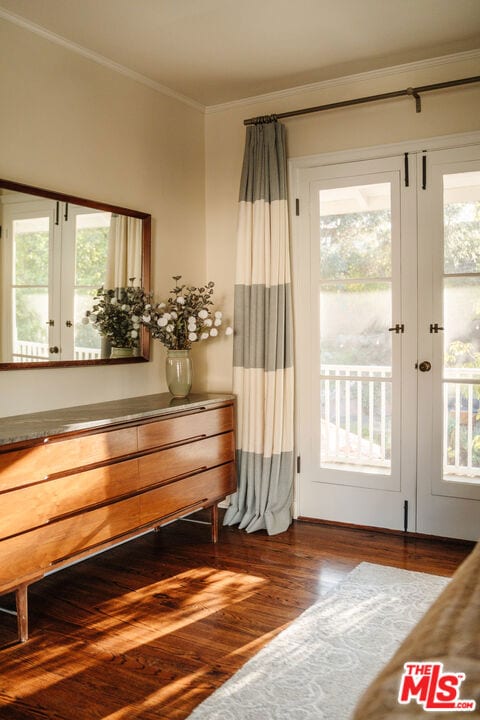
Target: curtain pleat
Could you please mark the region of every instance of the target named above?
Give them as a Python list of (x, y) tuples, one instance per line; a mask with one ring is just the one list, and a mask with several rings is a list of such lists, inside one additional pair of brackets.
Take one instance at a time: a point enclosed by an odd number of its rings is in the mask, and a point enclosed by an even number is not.
[(236, 450), (238, 477), (238, 491), (231, 497), (224, 524), (236, 524), (250, 532), (265, 528), (270, 535), (284, 531), (291, 523), (294, 472), (293, 421), (294, 395), (293, 366), (293, 337), (287, 193), (287, 172), (285, 127), (275, 121), (270, 123), (248, 126), (240, 191), (235, 295), (234, 378), (233, 387), (237, 400), (237, 415)]

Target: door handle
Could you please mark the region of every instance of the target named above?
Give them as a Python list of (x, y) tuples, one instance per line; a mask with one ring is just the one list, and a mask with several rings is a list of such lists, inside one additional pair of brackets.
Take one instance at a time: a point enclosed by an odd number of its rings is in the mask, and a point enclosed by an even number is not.
[(431, 363), (428, 361), (423, 361), (418, 365), (418, 369), (422, 372), (429, 372), (431, 369)]
[(53, 346), (49, 348), (49, 352), (52, 354), (56, 354), (59, 353), (59, 349), (58, 346)]

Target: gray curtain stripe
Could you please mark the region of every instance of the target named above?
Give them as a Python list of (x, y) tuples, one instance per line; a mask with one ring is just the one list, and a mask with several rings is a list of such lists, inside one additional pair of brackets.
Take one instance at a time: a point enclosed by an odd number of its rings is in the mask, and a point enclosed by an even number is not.
[(246, 142), (240, 187), (239, 201), (255, 202), (260, 199), (270, 202), (287, 198), (287, 169), (285, 160), (286, 156), (286, 140), (285, 127), (276, 121), (272, 123), (247, 126)]
[(291, 295), (290, 283), (266, 288), (265, 285), (236, 285), (234, 301), (235, 313), (234, 324), (235, 328), (233, 362), (235, 367), (254, 368), (263, 368), (266, 372), (293, 367), (293, 337)]
[[(291, 523), (291, 506), (293, 498), (293, 486), (291, 480), (294, 470), (294, 452), (286, 452), (269, 457), (265, 457), (260, 454), (237, 450), (237, 465), (239, 490), (231, 499), (231, 503), (226, 512), (224, 520), (225, 525), (239, 524), (239, 528), (251, 532), (264, 529), (270, 534), (274, 534), (285, 531)], [(254, 484), (261, 489), (257, 494), (253, 492)]]

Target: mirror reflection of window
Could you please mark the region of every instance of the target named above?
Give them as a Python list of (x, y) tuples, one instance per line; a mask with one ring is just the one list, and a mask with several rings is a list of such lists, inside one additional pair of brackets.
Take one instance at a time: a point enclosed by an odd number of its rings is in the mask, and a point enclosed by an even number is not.
[(48, 360), (49, 276), (50, 218), (47, 216), (17, 219), (12, 222), (12, 251), (13, 257), (11, 291), (11, 354), (14, 361)]
[(73, 327), (74, 343), (74, 360), (81, 360), (97, 359), (101, 357), (101, 337), (92, 325), (86, 325), (82, 323), (86, 311), (92, 307), (94, 296), (98, 288), (104, 285), (106, 281), (108, 242), (111, 220), (111, 213), (86, 211), (77, 214), (75, 220), (75, 262)]
[[(118, 213), (108, 206), (97, 208), (74, 199), (70, 202), (55, 193), (49, 194), (10, 181), (0, 181), (0, 358), (0, 363), (9, 363), (90, 362), (110, 358), (110, 349), (95, 327), (82, 321), (94, 302), (94, 296), (99, 288), (122, 288), (132, 284), (139, 287), (144, 285), (143, 268), (150, 249), (150, 216), (135, 217)], [(145, 346), (141, 344), (138, 355), (145, 359)]]
[(127, 287), (130, 277), (135, 277), (135, 286), (142, 283), (142, 220), (82, 206), (60, 203), (19, 193), (2, 193), (4, 235), (2, 246), (2, 315), (1, 319), (2, 339), (1, 362), (24, 362), (58, 360), (95, 360), (109, 355), (96, 328), (81, 321), (92, 306), (94, 296), (99, 287)]

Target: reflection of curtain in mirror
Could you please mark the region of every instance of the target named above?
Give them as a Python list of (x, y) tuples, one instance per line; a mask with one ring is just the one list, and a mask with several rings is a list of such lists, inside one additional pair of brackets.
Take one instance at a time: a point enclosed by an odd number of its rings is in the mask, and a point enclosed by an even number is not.
[(130, 278), (135, 278), (133, 286), (142, 286), (142, 220), (128, 216), (112, 214), (109, 235), (107, 270), (105, 285), (107, 288), (128, 287)]

